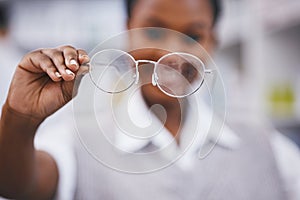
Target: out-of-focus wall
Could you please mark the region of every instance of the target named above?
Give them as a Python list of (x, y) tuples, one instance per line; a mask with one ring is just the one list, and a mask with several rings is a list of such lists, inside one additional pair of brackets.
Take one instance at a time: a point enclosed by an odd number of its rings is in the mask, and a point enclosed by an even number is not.
[(66, 44), (70, 44), (85, 49), (90, 50), (96, 45), (104, 39), (114, 34), (117, 34), (125, 28), (124, 17), (125, 14), (122, 1), (118, 0), (72, 0), (55, 0), (49, 1), (27, 0), (25, 1), (14, 1), (12, 12), (11, 31), (13, 38), (20, 47), (27, 50), (44, 47), (51, 47)]
[(255, 123), (267, 122), (269, 120), (282, 132), (292, 137), (300, 145), (300, 79), (300, 1), (292, 0), (267, 0), (263, 1), (257, 0), (227, 0), (222, 2), (224, 3), (224, 14), (218, 31), (220, 42), (220, 47), (216, 55), (215, 59), (224, 77), (228, 98), (228, 117), (238, 120), (247, 118)]

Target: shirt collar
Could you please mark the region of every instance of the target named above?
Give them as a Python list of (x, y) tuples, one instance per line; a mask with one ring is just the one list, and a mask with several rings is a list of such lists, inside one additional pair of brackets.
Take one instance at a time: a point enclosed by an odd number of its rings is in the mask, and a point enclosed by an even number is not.
[[(129, 130), (125, 130), (118, 128), (117, 129), (115, 137), (115, 145), (123, 151), (131, 153), (140, 151), (150, 143), (154, 144), (156, 147), (161, 148), (173, 142), (175, 144), (174, 138), (169, 131), (165, 128), (161, 122), (148, 107), (145, 102), (140, 91), (136, 88), (135, 92), (129, 92), (122, 96), (121, 100), (116, 107), (116, 114), (119, 115), (121, 120), (127, 118), (129, 123), (124, 122), (128, 125), (130, 122), (133, 126), (126, 126)], [(194, 109), (195, 103), (193, 98), (189, 98), (188, 101), (186, 116), (181, 131), (180, 144), (179, 146), (175, 145), (173, 146), (174, 151), (188, 147), (190, 152), (197, 152), (205, 142), (210, 142), (215, 143), (218, 145), (232, 150), (237, 148), (240, 143), (239, 137), (228, 127), (224, 125), (221, 130), (221, 134), (208, 134), (210, 128), (212, 116), (212, 112), (206, 104), (202, 101), (197, 101), (199, 109)], [(133, 133), (136, 135), (128, 135)], [(130, 96), (127, 94), (134, 94)], [(136, 127), (140, 127), (137, 130)], [(133, 131), (130, 131), (131, 127)], [(195, 128), (192, 131), (191, 128)], [(196, 130), (197, 134), (194, 134)]]

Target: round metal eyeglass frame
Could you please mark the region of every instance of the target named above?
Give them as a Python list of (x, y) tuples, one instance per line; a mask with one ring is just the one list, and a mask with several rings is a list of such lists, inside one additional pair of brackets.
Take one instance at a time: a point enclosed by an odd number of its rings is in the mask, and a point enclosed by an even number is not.
[[(96, 87), (102, 91), (107, 93), (114, 94), (121, 93), (127, 90), (134, 84), (138, 84), (139, 78), (139, 74), (138, 67), (140, 63), (150, 63), (154, 65), (154, 67), (152, 77), (152, 84), (153, 86), (157, 86), (162, 92), (168, 96), (176, 98), (183, 98), (191, 95), (198, 91), (203, 84), (205, 79), (206, 78), (204, 78), (206, 74), (213, 74), (214, 69), (206, 69), (204, 63), (197, 57), (191, 54), (182, 52), (174, 52), (166, 54), (159, 59), (158, 61), (146, 60), (135, 60), (133, 56), (126, 52), (121, 50), (113, 49), (108, 49), (98, 52), (96, 55), (101, 52), (113, 50), (124, 54), (130, 58), (135, 64), (135, 67), (136, 73), (133, 78), (136, 79), (129, 86), (122, 90), (113, 92), (104, 90), (104, 89), (97, 85), (97, 84), (92, 75), (92, 69), (90, 66), (89, 70), (89, 74), (92, 81)], [(189, 93), (184, 95), (174, 95), (167, 92), (159, 85), (158, 81), (159, 77), (158, 77), (156, 72), (159, 62), (168, 56), (172, 56), (170, 55), (180, 55), (184, 56), (184, 55), (192, 57), (200, 63), (203, 69), (203, 77), (198, 87)], [(92, 56), (91, 60), (90, 65), (93, 59), (93, 58)], [(101, 64), (105, 63), (101, 63), (97, 62), (97, 63)]]

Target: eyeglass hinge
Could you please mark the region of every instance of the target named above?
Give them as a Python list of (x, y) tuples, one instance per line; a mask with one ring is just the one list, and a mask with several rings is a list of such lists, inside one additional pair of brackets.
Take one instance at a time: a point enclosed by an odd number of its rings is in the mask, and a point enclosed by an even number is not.
[(205, 69), (205, 71), (204, 72), (209, 74), (213, 73), (214, 70), (210, 69)]

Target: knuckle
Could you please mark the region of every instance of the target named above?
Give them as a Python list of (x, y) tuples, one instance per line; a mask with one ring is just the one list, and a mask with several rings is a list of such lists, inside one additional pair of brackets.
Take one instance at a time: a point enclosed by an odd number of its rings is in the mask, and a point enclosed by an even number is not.
[(76, 59), (77, 55), (74, 53), (67, 53), (69, 54), (65, 55), (65, 58), (69, 59), (67, 60)]
[(44, 49), (37, 49), (35, 50), (34, 50), (28, 53), (27, 56), (36, 56), (44, 53), (43, 52)]
[(53, 58), (58, 56), (62, 53), (56, 49), (52, 48), (47, 48), (49, 49), (41, 49), (40, 52), (45, 55), (47, 55), (52, 58)]
[(50, 69), (54, 67), (53, 66), (52, 62), (48, 61), (50, 60), (45, 59), (45, 61), (44, 59), (42, 63), (44, 67), (44, 69), (45, 67), (48, 73), (48, 70), (52, 70)]
[(72, 46), (70, 45), (67, 45), (63, 46), (63, 48), (64, 50), (69, 49), (75, 50), (76, 49)]
[(61, 73), (64, 74), (65, 72), (64, 71), (66, 68), (66, 66), (62, 64), (61, 64), (56, 67), (60, 70), (61, 70)]
[(41, 62), (43, 62), (47, 64), (50, 63), (49, 57), (43, 54), (40, 54), (38, 58)]
[(81, 54), (83, 54), (87, 55), (87, 52), (86, 51), (82, 49), (78, 49), (77, 51)]
[(74, 59), (77, 57), (77, 53), (75, 49), (70, 50), (70, 49), (66, 50), (65, 49), (64, 54), (65, 58), (69, 59), (67, 60)]
[(60, 51), (54, 50), (51, 52), (51, 56), (55, 59), (59, 59), (58, 58), (62, 57), (62, 53)]
[(29, 52), (31, 53), (28, 53), (22, 57), (21, 61), (23, 61), (27, 60), (36, 54), (33, 52)]
[(64, 52), (66, 49), (75, 49), (73, 46), (69, 45), (62, 45), (64, 46), (60, 46), (54, 49), (56, 49), (56, 50)]
[(34, 60), (39, 60), (39, 56), (41, 55), (41, 49), (36, 49), (38, 50), (34, 50), (28, 53), (23, 56), (19, 63), (19, 65), (26, 65), (30, 64), (34, 65), (34, 63), (35, 65)]
[(47, 67), (45, 71), (48, 75), (49, 74), (53, 71), (51, 68)]

